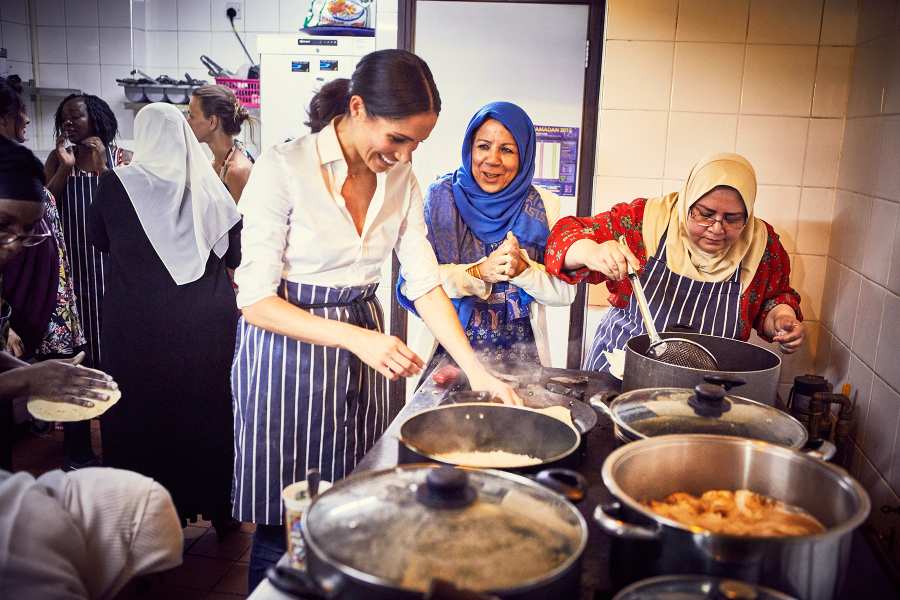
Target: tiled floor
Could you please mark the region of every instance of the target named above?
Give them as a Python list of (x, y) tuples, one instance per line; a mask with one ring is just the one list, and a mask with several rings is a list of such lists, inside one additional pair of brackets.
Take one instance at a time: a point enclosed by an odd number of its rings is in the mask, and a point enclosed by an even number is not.
[[(239, 600), (247, 597), (247, 574), (253, 525), (248, 523), (242, 524), (241, 529), (232, 533), (220, 542), (208, 521), (199, 521), (184, 529), (185, 540), (184, 561), (182, 565), (169, 571), (145, 577), (134, 581), (117, 596), (117, 600)], [(54, 431), (41, 435), (23, 431), (15, 443), (13, 457), (15, 470), (26, 470), (37, 476), (47, 471), (59, 468), (63, 462), (62, 431)], [(99, 454), (100, 444), (98, 424), (93, 422), (93, 440), (95, 451)]]

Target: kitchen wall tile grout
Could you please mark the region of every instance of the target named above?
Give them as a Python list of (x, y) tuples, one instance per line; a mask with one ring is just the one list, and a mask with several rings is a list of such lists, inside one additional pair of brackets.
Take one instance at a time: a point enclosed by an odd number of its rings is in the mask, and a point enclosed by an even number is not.
[[(851, 439), (855, 452), (859, 453), (868, 464), (869, 467), (884, 484), (894, 497), (896, 502), (900, 503), (900, 493), (899, 493), (893, 489), (889, 481), (885, 478), (883, 474), (878, 471), (865, 454), (860, 446)], [(874, 507), (873, 505), (872, 510), (880, 510), (880, 507)]]
[(898, 394), (900, 394), (900, 389), (894, 387), (877, 372), (866, 363), (850, 346), (846, 344), (836, 335), (832, 329), (828, 327), (825, 323), (820, 321), (821, 326), (827, 331), (833, 340), (835, 340), (843, 346), (851, 354), (873, 371), (874, 376), (884, 384), (888, 388)]

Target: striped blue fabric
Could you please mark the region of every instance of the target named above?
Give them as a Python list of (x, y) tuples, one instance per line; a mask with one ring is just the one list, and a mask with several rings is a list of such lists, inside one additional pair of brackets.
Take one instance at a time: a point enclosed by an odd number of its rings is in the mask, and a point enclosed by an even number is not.
[[(660, 242), (657, 255), (649, 258), (639, 277), (644, 289), (655, 326), (661, 332), (671, 325), (678, 324), (688, 325), (700, 333), (722, 337), (737, 338), (739, 329), (740, 291), (739, 268), (730, 279), (719, 282), (702, 282), (674, 273), (666, 265), (665, 234)], [(604, 316), (597, 328), (591, 349), (583, 362), (582, 369), (597, 371), (608, 370), (609, 364), (603, 352), (623, 348), (630, 338), (646, 333), (636, 300), (632, 294), (627, 309), (611, 307)]]
[[(269, 525), (282, 524), (281, 492), (288, 484), (304, 479), (309, 468), (318, 468), (324, 480), (336, 481), (348, 475), (378, 439), (401, 408), (390, 404), (386, 378), (346, 350), (305, 343), (251, 325), (241, 318), (239, 322), (232, 376), (235, 450), (233, 513), (235, 519)], [(334, 288), (282, 281), (278, 295), (295, 305), (332, 304), (344, 305), (306, 309), (314, 315), (384, 331), (383, 310), (374, 295), (377, 284), (356, 287)]]
[[(57, 198), (58, 208), (77, 305), (87, 345), (86, 349), (87, 359), (85, 364), (95, 367), (101, 367), (100, 327), (104, 281), (103, 260), (102, 253), (88, 242), (86, 228), (88, 207), (92, 204), (93, 198), (97, 191), (99, 177), (93, 173), (84, 171), (76, 167), (68, 177), (63, 198)], [(115, 167), (118, 149), (112, 145), (106, 149), (109, 169)]]

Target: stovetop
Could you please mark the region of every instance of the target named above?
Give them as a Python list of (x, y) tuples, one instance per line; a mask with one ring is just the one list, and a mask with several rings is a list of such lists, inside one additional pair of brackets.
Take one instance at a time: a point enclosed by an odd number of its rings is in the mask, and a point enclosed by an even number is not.
[(585, 402), (595, 395), (606, 392), (619, 393), (622, 382), (605, 372), (589, 371), (547, 367), (533, 364), (509, 363), (499, 363), (495, 361), (482, 360), (486, 367), (497, 376), (517, 389), (542, 388), (552, 393), (563, 395)]

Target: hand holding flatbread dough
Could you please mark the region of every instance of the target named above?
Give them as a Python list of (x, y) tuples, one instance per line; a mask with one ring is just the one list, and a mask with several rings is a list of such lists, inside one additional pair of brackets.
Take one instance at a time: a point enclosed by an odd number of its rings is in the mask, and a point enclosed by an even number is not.
[(80, 365), (85, 356), (83, 352), (73, 358), (65, 360), (52, 360), (21, 368), (29, 398), (27, 406), (30, 413), (36, 418), (47, 421), (65, 422), (91, 419), (105, 412), (122, 396), (112, 377), (101, 371), (88, 368)]

